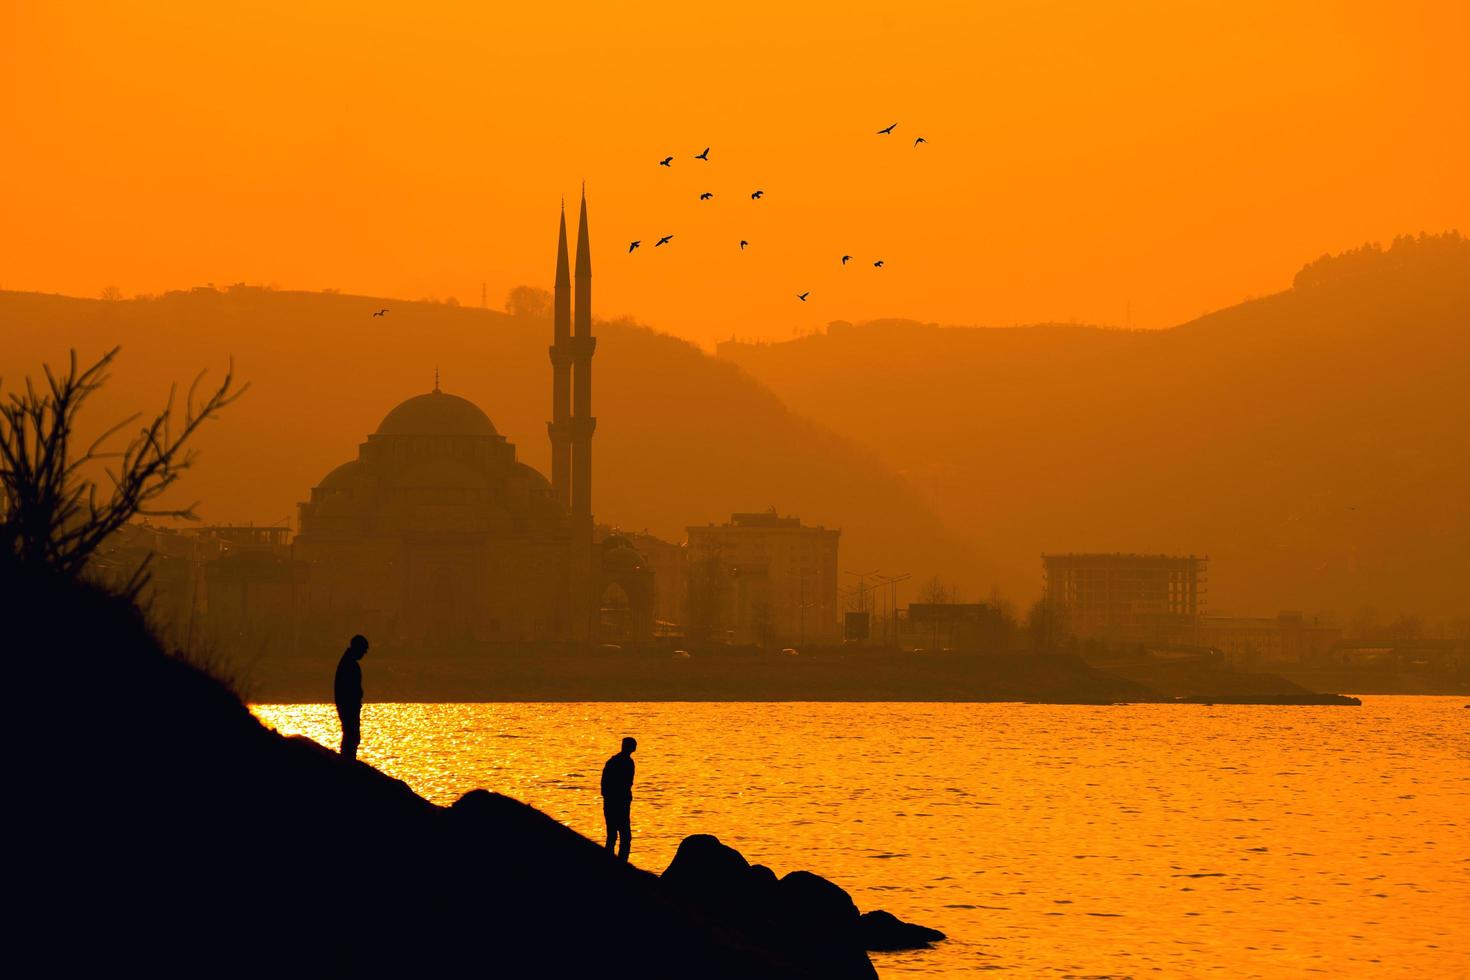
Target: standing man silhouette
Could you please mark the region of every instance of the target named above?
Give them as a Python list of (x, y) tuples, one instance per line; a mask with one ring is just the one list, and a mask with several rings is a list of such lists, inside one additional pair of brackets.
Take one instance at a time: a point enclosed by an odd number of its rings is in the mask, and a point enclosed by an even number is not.
[(631, 842), (631, 820), (630, 813), (635, 766), (632, 756), (637, 747), (636, 739), (624, 736), (621, 751), (606, 761), (601, 778), (601, 792), (607, 831), (606, 849), (611, 852), (620, 835), (617, 854), (622, 860), (627, 861)]
[(341, 755), (355, 759), (361, 739), (360, 714), (364, 697), (360, 660), (366, 655), (369, 645), (367, 639), (360, 634), (353, 636), (336, 669), (334, 688), (335, 702), (342, 730)]

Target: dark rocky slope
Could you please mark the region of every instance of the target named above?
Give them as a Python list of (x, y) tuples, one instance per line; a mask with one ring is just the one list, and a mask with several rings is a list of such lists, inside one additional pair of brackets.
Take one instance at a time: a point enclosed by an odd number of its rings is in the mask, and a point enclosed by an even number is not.
[(687, 900), (655, 876), (612, 860), (601, 848), (530, 807), (494, 793), (473, 792), (448, 809), (432, 806), (399, 782), (305, 740), (284, 738), (258, 724), (235, 694), (209, 675), (163, 652), (132, 605), (93, 589), (13, 574), (0, 567), (0, 609), (16, 684), (11, 690), (12, 783), (17, 790), (7, 866), (12, 895), (20, 898), (19, 955), (52, 973), (148, 971), (154, 975), (271, 972), (376, 975), (472, 970), (501, 976), (785, 977), (873, 977), (860, 931), (833, 933), (822, 916), (838, 888), (812, 875), (791, 893), (784, 929), (763, 931)]

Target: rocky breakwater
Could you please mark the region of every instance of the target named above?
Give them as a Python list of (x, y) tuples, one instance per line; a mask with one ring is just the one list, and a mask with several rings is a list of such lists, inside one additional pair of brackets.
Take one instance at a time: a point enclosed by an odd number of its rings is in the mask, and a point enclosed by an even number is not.
[(942, 932), (903, 921), (884, 911), (861, 913), (846, 891), (823, 877), (806, 871), (793, 871), (779, 878), (765, 865), (753, 865), (736, 850), (711, 835), (687, 836), (660, 880), (667, 894), (706, 920), (758, 943), (805, 972), (836, 978), (873, 978), (877, 977), (866, 952), (924, 948), (945, 938)]

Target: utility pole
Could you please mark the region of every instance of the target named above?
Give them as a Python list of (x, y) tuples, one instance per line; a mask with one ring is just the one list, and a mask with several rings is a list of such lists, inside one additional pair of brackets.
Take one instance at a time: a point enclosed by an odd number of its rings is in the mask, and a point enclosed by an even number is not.
[(875, 575), (881, 583), (880, 587), (888, 590), (888, 600), (884, 615), (884, 638), (885, 646), (889, 641), (889, 623), (891, 617), (894, 644), (896, 647), (898, 637), (896, 613), (897, 607), (897, 588), (898, 584), (910, 578), (910, 573), (903, 573), (897, 576)]
[(857, 578), (856, 595), (856, 612), (863, 613), (868, 613), (868, 603), (866, 581), (869, 577), (878, 575), (879, 570), (865, 571), (858, 571), (844, 570), (844, 574), (852, 575)]

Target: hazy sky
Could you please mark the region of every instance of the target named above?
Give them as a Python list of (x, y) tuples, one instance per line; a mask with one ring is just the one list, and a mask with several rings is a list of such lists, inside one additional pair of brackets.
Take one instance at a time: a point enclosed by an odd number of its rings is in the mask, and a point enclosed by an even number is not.
[(258, 3), (1, 4), (0, 18), (0, 287), (92, 295), (113, 283), (129, 294), (235, 280), (477, 304), (484, 281), (494, 307), (515, 284), (551, 285), (557, 201), (588, 181), (594, 237), (597, 314), (626, 314), (704, 344), (729, 336), (782, 338), (832, 320), (901, 316), (951, 323), (999, 324), (1056, 319), (1161, 327), (1284, 285), (1306, 258), (1401, 233), (1470, 227), (1469, 6), (1461, 0), (1154, 2), (785, 3), (505, 4)]

